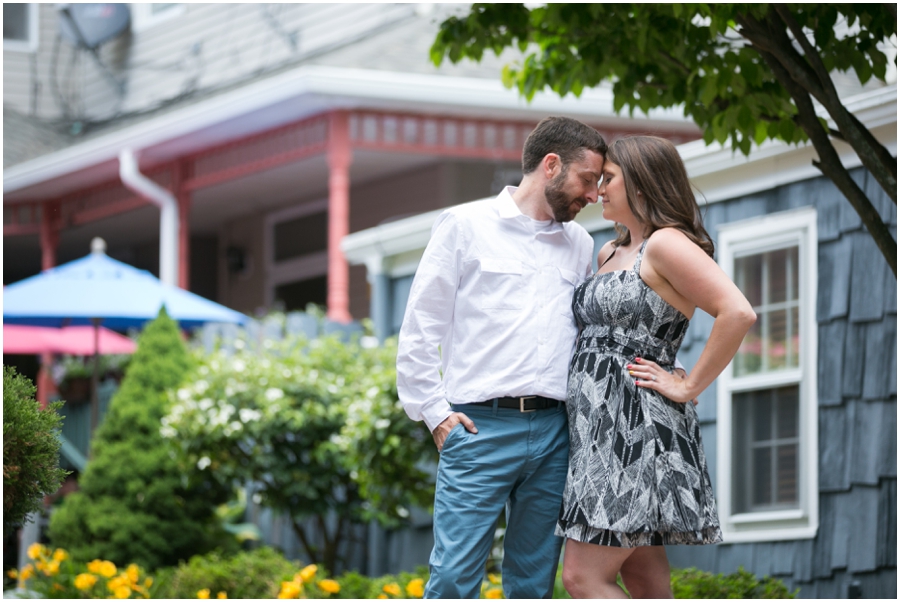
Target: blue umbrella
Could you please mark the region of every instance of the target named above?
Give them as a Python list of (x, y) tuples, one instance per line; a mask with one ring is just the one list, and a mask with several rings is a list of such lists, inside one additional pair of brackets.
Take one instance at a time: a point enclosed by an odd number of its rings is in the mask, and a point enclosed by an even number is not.
[(3, 323), (51, 326), (94, 324), (97, 319), (106, 327), (119, 330), (140, 326), (157, 317), (160, 308), (164, 305), (168, 314), (184, 328), (193, 328), (208, 322), (220, 322), (244, 324), (249, 319), (245, 315), (182, 289), (163, 283), (147, 271), (138, 269), (108, 257), (100, 248), (96, 248), (90, 255), (45, 271), (40, 274), (5, 287), (3, 294)]
[[(163, 283), (149, 273), (110, 258), (105, 253), (105, 243), (100, 239), (93, 239), (91, 255), (45, 271), (38, 275), (7, 286), (3, 291), (3, 323), (8, 324), (21, 324), (43, 326), (94, 325), (96, 351), (100, 324), (113, 329), (140, 327), (157, 316), (164, 305), (167, 313), (184, 328), (193, 328), (208, 322), (220, 322), (244, 324), (248, 319), (245, 315), (177, 287)], [(98, 403), (96, 397), (98, 373), (98, 357), (95, 351), (92, 396), (92, 430), (97, 424)]]

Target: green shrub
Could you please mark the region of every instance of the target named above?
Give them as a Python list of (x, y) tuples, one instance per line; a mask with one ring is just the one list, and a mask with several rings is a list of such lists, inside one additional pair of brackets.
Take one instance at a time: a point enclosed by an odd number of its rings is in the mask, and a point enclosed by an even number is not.
[(713, 574), (693, 568), (672, 570), (672, 587), (674, 598), (795, 598), (798, 591), (790, 592), (781, 580), (768, 576), (760, 578), (740, 567), (737, 572), (729, 574)]
[(57, 432), (61, 427), (62, 419), (58, 412), (62, 402), (52, 403), (46, 410), (42, 410), (34, 397), (35, 388), (29, 379), (16, 373), (15, 368), (3, 366), (3, 531), (5, 540), (8, 529), (18, 528), (26, 519), (27, 515), (41, 509), (43, 497), (57, 491), (67, 473), (58, 467), (60, 442)]
[(51, 517), (49, 534), (54, 545), (67, 549), (74, 559), (83, 561), (104, 558), (121, 565), (136, 563), (150, 571), (233, 542), (215, 519), (215, 506), (227, 500), (230, 492), (200, 478), (199, 470), (182, 471), (175, 462), (170, 445), (160, 436), (160, 421), (169, 406), (168, 390), (181, 385), (192, 364), (175, 322), (162, 310), (158, 318), (145, 327), (121, 387), (111, 401), (108, 415), (93, 437), (91, 458), (79, 481), (80, 491), (67, 496)]
[(215, 598), (219, 592), (225, 592), (228, 598), (245, 599), (276, 598), (283, 580), (290, 580), (297, 571), (299, 566), (286, 559), (278, 552), (268, 547), (262, 547), (255, 550), (242, 552), (229, 557), (217, 552), (195, 557), (174, 567), (160, 572), (157, 578), (160, 583), (159, 598), (196, 598), (198, 592), (205, 589), (209, 591), (211, 598)]

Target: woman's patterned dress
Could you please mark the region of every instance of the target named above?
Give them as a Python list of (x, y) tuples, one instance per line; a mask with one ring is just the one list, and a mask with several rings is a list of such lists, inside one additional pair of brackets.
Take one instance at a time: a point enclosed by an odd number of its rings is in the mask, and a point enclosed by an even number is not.
[(569, 470), (556, 534), (583, 542), (620, 547), (671, 544), (708, 544), (722, 541), (715, 502), (701, 442), (699, 423), (692, 403), (676, 403), (649, 389), (636, 387), (626, 368), (637, 356), (651, 360), (670, 371), (690, 321), (643, 282), (639, 275), (646, 240), (640, 249), (632, 269), (596, 274), (576, 289), (572, 307), (581, 331), (570, 367), (567, 398), (570, 438)]

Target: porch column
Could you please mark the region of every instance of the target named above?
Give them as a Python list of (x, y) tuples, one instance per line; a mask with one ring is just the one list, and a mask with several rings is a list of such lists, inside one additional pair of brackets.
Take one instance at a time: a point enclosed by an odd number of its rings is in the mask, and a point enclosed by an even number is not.
[(327, 317), (331, 320), (345, 324), (352, 320), (349, 310), (349, 266), (340, 247), (341, 239), (349, 233), (349, 195), (350, 185), (349, 170), (352, 159), (349, 135), (348, 113), (336, 111), (330, 114), (327, 156), (329, 171), (328, 257), (327, 296)]
[(184, 183), (189, 179), (191, 166), (189, 163), (183, 161), (175, 164), (173, 171), (173, 190), (178, 206), (179, 221), (178, 240), (178, 286), (185, 290), (189, 290), (190, 282), (190, 218), (191, 192), (185, 188)]
[[(59, 201), (46, 201), (42, 205), (40, 228), (40, 242), (42, 255), (41, 260), (41, 270), (47, 270), (53, 268), (57, 264), (56, 257), (59, 241), (59, 234), (61, 217)], [(53, 353), (41, 353), (40, 358), (40, 365), (36, 385), (36, 398), (41, 408), (45, 409), (48, 404), (50, 395), (56, 392), (56, 388), (51, 376), (50, 370), (53, 360)]]

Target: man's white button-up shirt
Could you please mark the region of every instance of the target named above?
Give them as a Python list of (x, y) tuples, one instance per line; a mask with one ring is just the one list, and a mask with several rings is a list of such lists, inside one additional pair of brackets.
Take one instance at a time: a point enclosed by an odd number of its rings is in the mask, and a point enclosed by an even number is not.
[(511, 195), (516, 189), (510, 186), (494, 199), (464, 204), (444, 211), (433, 225), (431, 237), (415, 275), (399, 337), (397, 376), (399, 397), (407, 414), (414, 420), (423, 420), (431, 431), (451, 414), (450, 404), (463, 404), (507, 396), (539, 395), (565, 401), (568, 370), (578, 332), (571, 307), (575, 287), (590, 275), (594, 241), (583, 227), (573, 222), (538, 222), (522, 214)]

